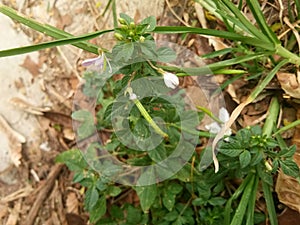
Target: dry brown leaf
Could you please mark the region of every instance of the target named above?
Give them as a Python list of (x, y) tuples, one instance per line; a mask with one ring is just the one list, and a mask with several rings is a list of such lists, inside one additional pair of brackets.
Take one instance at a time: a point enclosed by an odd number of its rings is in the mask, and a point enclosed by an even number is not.
[(300, 91), (299, 80), (299, 76), (300, 74), (297, 75), (297, 78), (295, 74), (290, 73), (278, 72), (277, 74), (277, 78), (280, 83), (282, 88), (286, 93), (292, 97), (299, 99), (300, 99)]
[(15, 192), (0, 199), (0, 203), (1, 203), (0, 205), (17, 200), (18, 199), (26, 197), (32, 193), (33, 189), (32, 187), (28, 185), (28, 186), (25, 187), (20, 189)]
[(76, 193), (72, 192), (69, 192), (67, 196), (66, 205), (66, 209), (68, 213), (71, 213), (78, 214), (79, 201), (78, 201)]
[(300, 186), (298, 182), (295, 178), (285, 175), (281, 170), (278, 175), (278, 176), (275, 189), (277, 193), (279, 200), (290, 208), (295, 210), (299, 212), (300, 214)]
[[(288, 207), (297, 211), (300, 213), (300, 185), (296, 179), (292, 177), (288, 176), (284, 174), (280, 171), (277, 180), (276, 185), (276, 189), (275, 189), (277, 193), (279, 201), (283, 203), (288, 206)], [(293, 136), (292, 143), (294, 144), (298, 147), (294, 156), (294, 159), (298, 166), (299, 168), (300, 166), (300, 126), (296, 126), (294, 137)], [(297, 114), (297, 119), (300, 119), (300, 109), (298, 109)]]
[(292, 209), (286, 208), (278, 217), (278, 225), (295, 225), (299, 223), (300, 219), (300, 214)]
[(22, 200), (20, 198), (18, 201), (14, 202), (14, 207), (10, 212), (8, 219), (6, 223), (6, 225), (16, 225), (18, 221), (19, 217), (19, 212), (20, 214)]
[(39, 72), (40, 67), (39, 64), (35, 63), (30, 57), (31, 56), (26, 56), (25, 60), (24, 60), (23, 64), (21, 64), (22, 67), (26, 69), (31, 73), (33, 77), (35, 77), (40, 74), (40, 70)]
[(10, 158), (14, 165), (17, 167), (21, 164), (20, 160), (22, 156), (21, 152), (22, 148), (22, 143), (25, 143), (26, 141), (25, 137), (16, 131), (11, 128), (4, 118), (0, 115), (0, 130), (5, 133), (8, 139), (10, 148), (9, 150)]
[(8, 206), (5, 204), (1, 204), (0, 207), (0, 220), (5, 217), (8, 213)]
[(47, 107), (45, 107), (45, 108), (33, 106), (33, 105), (20, 98), (16, 97), (9, 99), (9, 102), (20, 109), (21, 109), (29, 113), (36, 115), (43, 115), (43, 113), (48, 111), (51, 109)]
[[(230, 47), (226, 45), (220, 38), (212, 36), (208, 36), (202, 35), (207, 38), (209, 42), (209, 45), (212, 45), (214, 47), (215, 51), (221, 50), (225, 48), (226, 48)], [(200, 23), (202, 27), (203, 28), (207, 28), (207, 24), (206, 19), (204, 13), (203, 7), (199, 4), (197, 3), (196, 2), (195, 7), (196, 14)]]
[(84, 219), (80, 216), (76, 214), (71, 213), (67, 213), (66, 215), (67, 223), (69, 225), (85, 225), (87, 224)]

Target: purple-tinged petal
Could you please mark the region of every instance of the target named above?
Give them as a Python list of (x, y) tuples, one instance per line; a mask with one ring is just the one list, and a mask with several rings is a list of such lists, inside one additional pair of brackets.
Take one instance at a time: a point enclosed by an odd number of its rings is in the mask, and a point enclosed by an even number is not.
[(87, 59), (82, 62), (82, 66), (86, 66), (85, 67), (95, 64), (96, 64), (99, 59), (99, 57), (95, 57), (97, 58), (93, 58)]

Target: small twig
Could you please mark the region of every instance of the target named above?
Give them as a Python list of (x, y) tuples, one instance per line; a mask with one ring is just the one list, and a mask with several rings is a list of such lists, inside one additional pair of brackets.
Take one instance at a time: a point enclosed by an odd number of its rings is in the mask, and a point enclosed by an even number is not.
[(64, 60), (66, 64), (71, 70), (75, 75), (80, 83), (81, 82), (82, 82), (83, 79), (82, 79), (77, 70), (73, 67), (68, 59), (61, 49), (62, 48), (58, 46), (56, 47), (63, 60)]
[(56, 164), (52, 169), (49, 174), (47, 180), (43, 183), (43, 187), (40, 190), (32, 207), (29, 212), (26, 221), (22, 224), (27, 225), (33, 225), (37, 215), (43, 203), (47, 198), (49, 193), (53, 186), (56, 179), (64, 165), (62, 164)]
[(279, 18), (282, 25), (282, 21), (284, 20), (282, 20), (284, 8), (282, 1), (283, 0), (278, 0), (279, 6), (279, 10), (280, 8), (279, 13)]
[(300, 36), (297, 30), (296, 30), (294, 25), (290, 23), (289, 19), (286, 17), (284, 17), (283, 21), (284, 19), (284, 21), (290, 28), (294, 34), (296, 38), (298, 44), (298, 48), (300, 52)]
[(192, 27), (191, 26), (181, 19), (172, 8), (170, 4), (169, 0), (165, 0), (169, 9), (174, 16), (183, 24), (188, 27)]

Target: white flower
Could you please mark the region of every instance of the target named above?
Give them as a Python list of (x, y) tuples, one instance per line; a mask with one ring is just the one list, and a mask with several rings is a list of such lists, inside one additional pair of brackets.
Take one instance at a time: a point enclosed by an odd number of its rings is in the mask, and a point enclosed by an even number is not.
[(137, 99), (137, 95), (135, 93), (131, 93), (129, 96), (129, 99), (132, 100), (136, 100)]
[(91, 58), (87, 59), (82, 62), (82, 66), (88, 67), (86, 66), (94, 65), (100, 69), (102, 69), (102, 68), (104, 64), (104, 60), (103, 55), (99, 55), (99, 56), (95, 58)]
[(162, 74), (163, 76), (165, 85), (170, 88), (175, 89), (179, 84), (179, 80), (177, 76), (175, 74), (167, 72), (164, 71)]
[[(208, 125), (205, 125), (205, 128), (211, 133), (212, 133), (216, 134), (220, 132), (222, 127), (216, 122), (214, 122)], [(227, 110), (223, 107), (219, 109), (219, 114), (218, 118), (224, 123), (226, 123), (229, 119), (229, 114)], [(225, 134), (226, 136), (230, 136), (232, 134), (231, 129), (228, 129)]]

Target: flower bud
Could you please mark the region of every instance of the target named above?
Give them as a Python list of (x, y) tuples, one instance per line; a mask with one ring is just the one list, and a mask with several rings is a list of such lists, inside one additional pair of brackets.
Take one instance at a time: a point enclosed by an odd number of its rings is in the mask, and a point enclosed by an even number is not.
[(119, 33), (115, 33), (114, 35), (116, 39), (120, 41), (124, 40), (124, 37)]
[(139, 41), (142, 43), (145, 41), (145, 37), (141, 36), (140, 35)]
[(124, 30), (128, 30), (128, 26), (126, 25), (121, 25), (120, 28)]
[(122, 18), (119, 18), (118, 20), (120, 24), (125, 25), (126, 25), (126, 21)]
[(132, 29), (134, 29), (136, 25), (135, 24), (134, 22), (130, 22), (129, 27)]
[(179, 84), (179, 80), (177, 76), (175, 74), (163, 71), (162, 75), (163, 75), (165, 85), (170, 88), (173, 89), (175, 89)]

